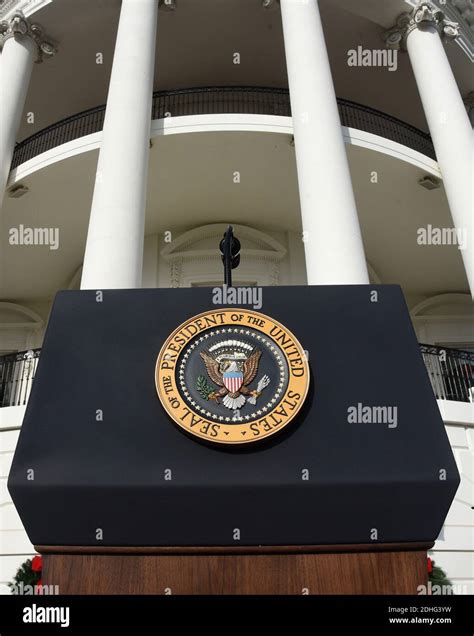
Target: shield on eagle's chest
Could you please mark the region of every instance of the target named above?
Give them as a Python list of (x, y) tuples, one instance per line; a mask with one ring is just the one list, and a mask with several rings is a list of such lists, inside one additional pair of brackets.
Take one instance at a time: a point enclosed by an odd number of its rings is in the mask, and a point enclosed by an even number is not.
[(243, 373), (238, 371), (231, 371), (229, 372), (224, 372), (223, 377), (224, 384), (228, 391), (232, 393), (236, 393), (242, 385), (243, 381)]

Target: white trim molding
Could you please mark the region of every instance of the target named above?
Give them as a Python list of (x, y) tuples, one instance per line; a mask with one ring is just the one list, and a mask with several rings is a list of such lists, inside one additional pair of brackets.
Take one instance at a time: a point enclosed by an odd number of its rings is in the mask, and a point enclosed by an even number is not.
[(52, 2), (54, 0), (0, 0), (0, 19), (5, 20), (10, 19), (14, 13), (21, 12), (26, 17), (28, 17)]
[(426, 310), (435, 308), (439, 306), (448, 305), (458, 305), (464, 308), (473, 310), (472, 300), (468, 294), (456, 293), (448, 293), (446, 294), (440, 294), (424, 300), (419, 303), (414, 307), (410, 311), (412, 318), (422, 316), (426, 316)]
[(437, 400), (438, 407), (443, 420), (445, 424), (453, 424), (466, 427), (474, 427), (474, 404), (465, 402), (460, 402), (449, 400)]
[[(153, 120), (151, 124), (151, 138), (176, 134), (218, 132), (250, 132), (283, 134), (290, 138), (294, 135), (291, 117), (239, 114), (223, 114), (221, 115), (193, 115)], [(345, 143), (384, 154), (417, 167), (438, 179), (443, 179), (437, 162), (429, 157), (408, 147), (383, 137), (353, 128), (342, 126), (342, 133)], [(96, 132), (52, 148), (19, 165), (10, 171), (7, 188), (11, 188), (30, 175), (51, 165), (84, 153), (97, 151), (102, 145), (102, 132)]]
[(451, 293), (434, 296), (419, 303), (411, 309), (410, 314), (420, 342), (440, 346), (451, 346), (455, 347), (474, 346), (474, 336), (472, 328), (474, 312), (474, 305), (469, 294)]

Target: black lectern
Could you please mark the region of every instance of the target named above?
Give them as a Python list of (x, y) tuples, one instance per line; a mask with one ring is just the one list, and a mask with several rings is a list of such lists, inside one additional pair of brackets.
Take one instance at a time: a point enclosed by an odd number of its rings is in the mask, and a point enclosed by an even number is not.
[(219, 294), (211, 288), (157, 290), (60, 292), (56, 297), (8, 483), (9, 490), (32, 542), (45, 556), (44, 583), (59, 584), (62, 593), (305, 593), (416, 593), (416, 587), (426, 582), (426, 552), (438, 535), (458, 485), (459, 476), (401, 291), (398, 286), (263, 287), (260, 298), (249, 294)]

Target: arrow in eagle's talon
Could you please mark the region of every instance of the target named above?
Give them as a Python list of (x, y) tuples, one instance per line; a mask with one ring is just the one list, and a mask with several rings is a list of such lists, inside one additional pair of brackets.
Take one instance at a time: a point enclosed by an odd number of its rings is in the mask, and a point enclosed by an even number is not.
[(264, 375), (259, 381), (257, 387), (257, 392), (261, 393), (263, 389), (267, 387), (269, 384), (270, 383), (270, 379), (268, 375)]
[(257, 387), (257, 389), (251, 392), (251, 397), (247, 398), (247, 401), (252, 404), (256, 404), (256, 398), (258, 398), (261, 394), (264, 388), (265, 388), (269, 385), (270, 381), (270, 379), (268, 375), (264, 375), (259, 381)]

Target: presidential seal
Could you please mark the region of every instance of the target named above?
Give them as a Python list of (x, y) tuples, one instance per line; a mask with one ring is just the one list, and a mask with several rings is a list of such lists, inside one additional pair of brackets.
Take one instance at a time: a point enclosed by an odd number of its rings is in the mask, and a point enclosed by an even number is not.
[(303, 405), (309, 387), (309, 367), (303, 348), (293, 334), (276, 320), (255, 311), (237, 309), (224, 309), (203, 313), (191, 318), (177, 328), (165, 342), (157, 358), (155, 374), (156, 389), (163, 407), (176, 424), (192, 435), (211, 442), (227, 444), (243, 444), (261, 440), (282, 430), (293, 420)]

